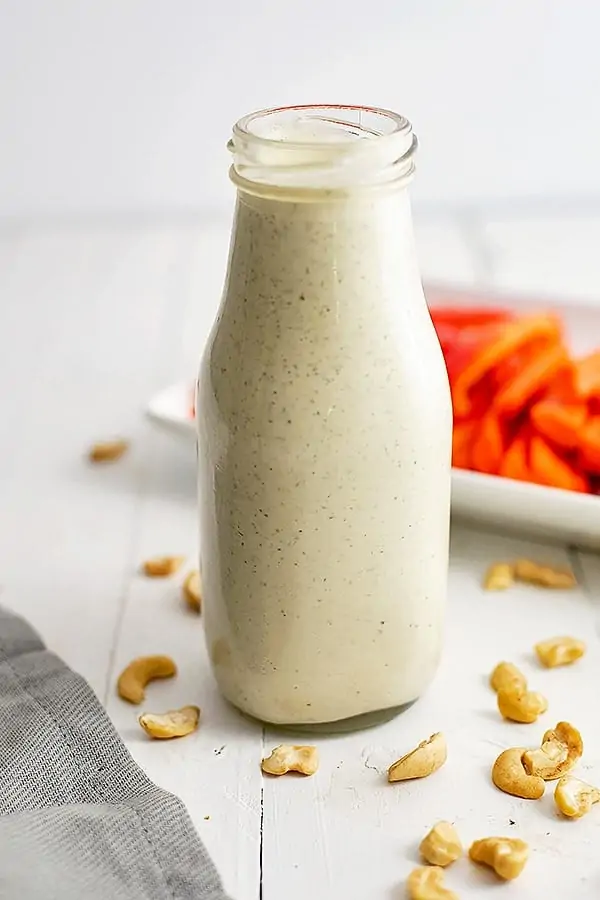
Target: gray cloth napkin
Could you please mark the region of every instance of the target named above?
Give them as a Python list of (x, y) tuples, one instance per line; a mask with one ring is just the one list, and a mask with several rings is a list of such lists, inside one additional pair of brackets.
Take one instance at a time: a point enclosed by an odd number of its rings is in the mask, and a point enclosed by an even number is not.
[(20, 618), (0, 608), (0, 900), (227, 900), (217, 874), (180, 800), (152, 784), (131, 758), (89, 685), (46, 649), (36, 633)]

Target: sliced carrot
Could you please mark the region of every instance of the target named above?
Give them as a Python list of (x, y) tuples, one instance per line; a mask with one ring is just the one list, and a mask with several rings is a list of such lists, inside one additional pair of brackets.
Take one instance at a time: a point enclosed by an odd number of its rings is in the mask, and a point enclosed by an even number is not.
[(478, 471), (489, 474), (497, 474), (503, 457), (505, 441), (498, 418), (493, 413), (487, 413), (482, 419), (472, 447), (471, 456), (472, 467)]
[(531, 474), (528, 461), (530, 435), (522, 430), (513, 440), (504, 454), (500, 465), (498, 474), (504, 477), (522, 481), (531, 481)]
[(544, 399), (559, 401), (568, 405), (572, 404), (576, 405), (581, 402), (581, 398), (576, 389), (575, 384), (575, 369), (573, 364), (571, 367), (561, 370), (549, 386), (545, 394)]
[(471, 453), (475, 432), (478, 426), (477, 422), (469, 421), (455, 423), (453, 430), (452, 443), (452, 465), (457, 468), (467, 469), (471, 468)]
[(585, 469), (591, 473), (600, 475), (600, 415), (591, 418), (585, 426), (581, 429), (579, 437), (579, 451), (581, 463)]
[(588, 414), (587, 406), (583, 403), (564, 403), (554, 399), (543, 399), (534, 404), (530, 411), (530, 420), (535, 429), (546, 439), (558, 447), (568, 450), (574, 450), (578, 446), (580, 432), (586, 421)]
[(569, 463), (557, 454), (541, 436), (533, 435), (530, 444), (530, 456), (531, 480), (537, 483), (548, 486), (581, 492), (587, 492), (589, 485), (588, 480)]
[(553, 315), (539, 315), (519, 318), (499, 327), (499, 335), (490, 345), (483, 348), (457, 377), (454, 384), (454, 401), (457, 414), (465, 417), (469, 415), (471, 405), (469, 395), (472, 388), (491, 370), (496, 367), (511, 355), (533, 341), (544, 339), (558, 341), (560, 334), (560, 324)]
[(514, 416), (523, 410), (531, 400), (550, 384), (561, 370), (569, 368), (571, 364), (565, 347), (561, 344), (556, 344), (537, 354), (511, 381), (501, 388), (494, 399), (494, 407), (501, 416)]
[(575, 381), (576, 389), (579, 395), (584, 398), (589, 398), (593, 397), (600, 398), (600, 350), (599, 350), (579, 360), (575, 363)]
[(496, 388), (498, 390), (511, 381), (536, 358), (538, 354), (543, 353), (550, 347), (555, 346), (557, 342), (555, 338), (550, 339), (544, 338), (541, 340), (532, 340), (518, 350), (512, 353), (504, 360), (493, 368), (493, 376)]

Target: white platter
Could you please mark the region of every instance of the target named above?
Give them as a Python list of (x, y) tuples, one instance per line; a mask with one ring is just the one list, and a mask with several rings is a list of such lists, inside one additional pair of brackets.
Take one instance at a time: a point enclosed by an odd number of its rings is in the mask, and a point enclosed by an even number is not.
[[(600, 496), (586, 495), (455, 469), (452, 475), (452, 507), (454, 515), (511, 530), (517, 530), (590, 548), (600, 551)], [(551, 299), (527, 299), (470, 292), (432, 286), (426, 291), (431, 304), (474, 305), (501, 305), (522, 313), (528, 310), (552, 309), (558, 313), (565, 325), (570, 345), (578, 355), (587, 352), (600, 345), (600, 307), (560, 303)], [(152, 398), (147, 408), (148, 415), (160, 426), (195, 440), (195, 424), (189, 413), (192, 397), (191, 383), (179, 383), (167, 388)]]

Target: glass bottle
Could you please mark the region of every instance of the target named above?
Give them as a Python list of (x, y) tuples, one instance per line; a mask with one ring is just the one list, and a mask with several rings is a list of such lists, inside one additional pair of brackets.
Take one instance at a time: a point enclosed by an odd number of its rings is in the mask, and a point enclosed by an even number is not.
[(417, 699), (432, 680), (441, 652), (447, 576), (450, 490), (451, 404), (445, 365), (425, 302), (416, 257), (407, 185), (413, 172), (416, 142), (409, 121), (394, 113), (373, 108), (316, 106), (267, 110), (244, 117), (233, 129), (231, 178), (238, 192), (224, 296), (201, 366), (197, 404), (199, 436), (199, 482), (205, 630), (213, 670), (223, 695), (244, 713), (268, 723), (338, 731), (386, 719)]

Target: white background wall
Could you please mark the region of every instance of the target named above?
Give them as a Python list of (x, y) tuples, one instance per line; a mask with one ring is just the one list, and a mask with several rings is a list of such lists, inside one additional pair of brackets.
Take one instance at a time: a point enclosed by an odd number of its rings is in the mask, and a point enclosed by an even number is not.
[(412, 119), (421, 141), (420, 171), (415, 187), (416, 201), (434, 203), (548, 195), (600, 195), (600, 106), (596, 100), (600, 77), (600, 3), (591, 0), (250, 0), (0, 0), (0, 216), (14, 216), (215, 210), (228, 203), (225, 144), (231, 124), (240, 114), (264, 105), (338, 100), (395, 107)]

